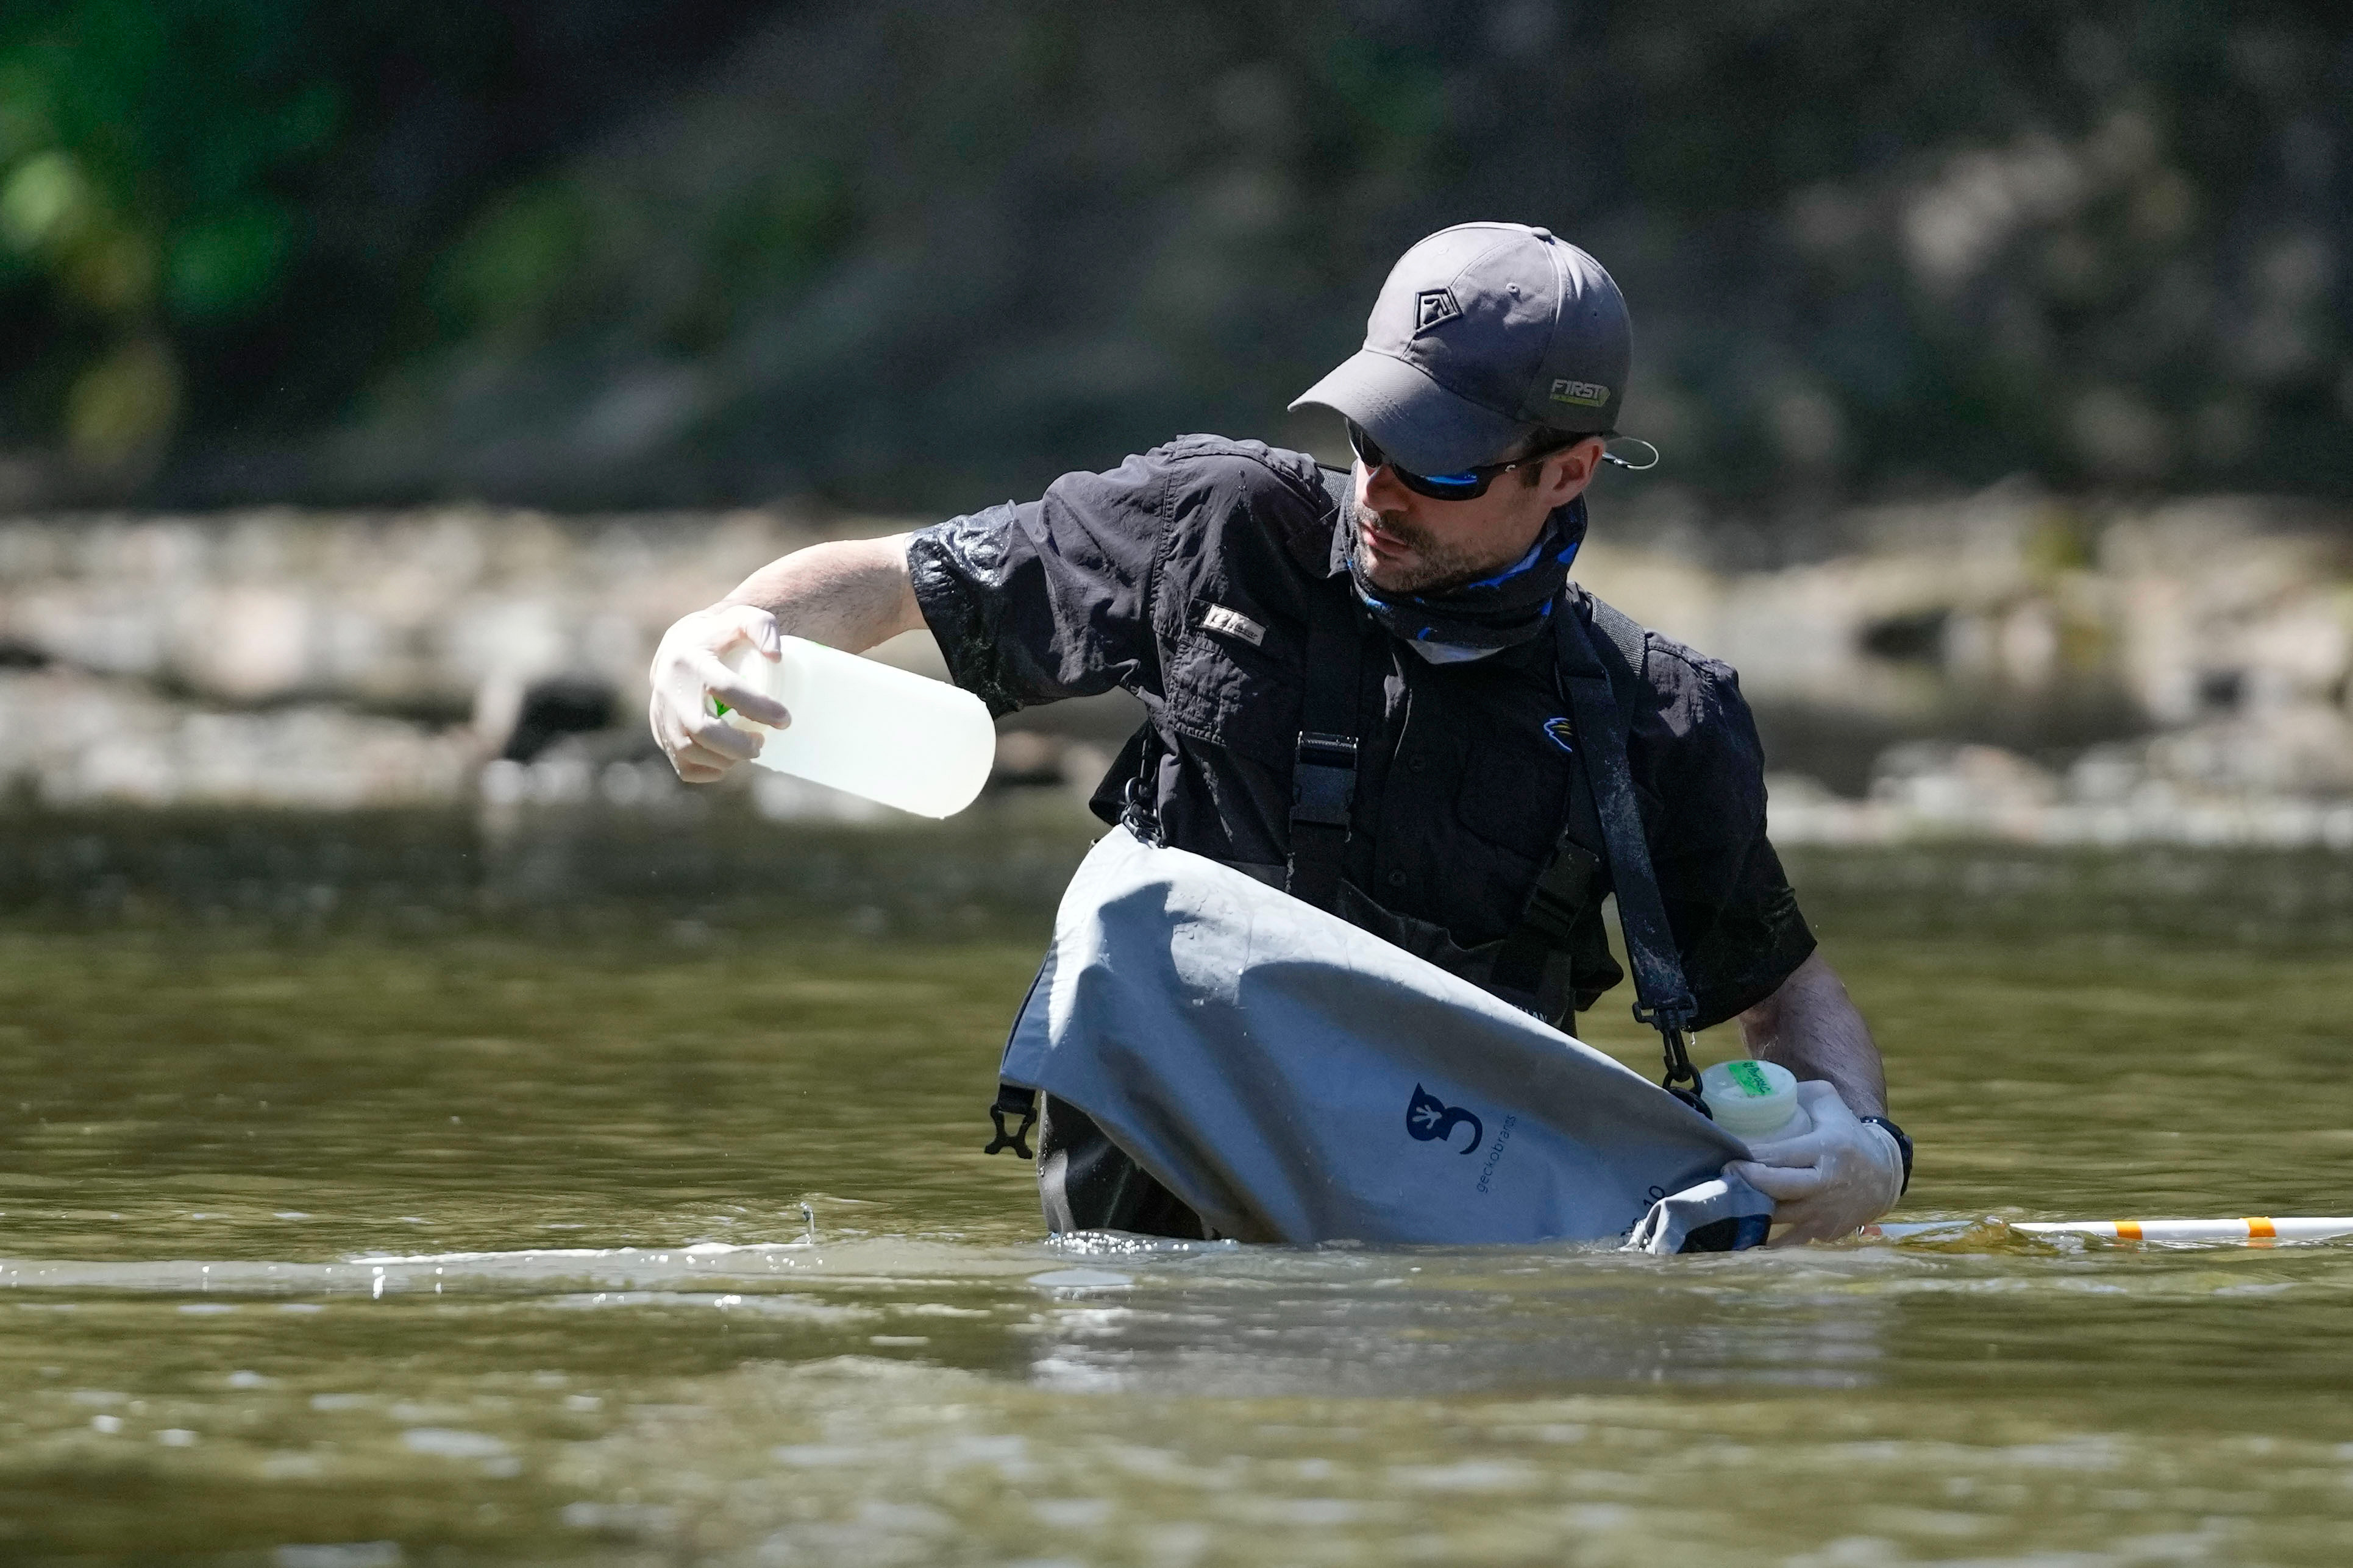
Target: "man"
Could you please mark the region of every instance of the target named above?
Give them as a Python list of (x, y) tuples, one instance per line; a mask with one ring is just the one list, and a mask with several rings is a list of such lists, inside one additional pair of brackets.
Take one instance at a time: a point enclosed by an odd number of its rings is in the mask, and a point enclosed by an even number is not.
[[(1730, 1167), (1777, 1201), (1780, 1242), (1836, 1237), (1891, 1208), (1908, 1177), (1909, 1144), (1885, 1118), (1883, 1075), (1868, 1031), (1805, 925), (1765, 832), (1761, 752), (1733, 670), (1617, 617), (1567, 578), (1630, 369), (1630, 326), (1618, 288), (1594, 258), (1540, 227), (1471, 223), (1430, 236), (1398, 261), (1372, 311), (1365, 347), (1296, 402), (1344, 416), (1356, 457), (1352, 476), (1326, 475), (1306, 456), (1221, 437), (1186, 437), (1103, 473), (1064, 476), (1037, 502), (1004, 505), (897, 538), (819, 544), (776, 562), (668, 633), (652, 666), (651, 727), (684, 780), (708, 783), (756, 752), (758, 742), (712, 717), (712, 697), (770, 725), (789, 721), (782, 706), (733, 678), (721, 657), (744, 642), (770, 651), (780, 630), (855, 651), (920, 626), (935, 635), (955, 679), (999, 711), (1124, 686), (1149, 714), (1096, 795), (1093, 809), (1151, 840), (1211, 857), (1292, 891), (1564, 1026), (1619, 980), (1599, 910), (1625, 847), (1603, 843), (1606, 805), (1573, 758), (1588, 740), (1564, 704), (1563, 649), (1623, 640), (1622, 755), (1652, 881), (1688, 989), (1691, 1028), (1738, 1017), (1748, 1050), (1799, 1078), (1814, 1130)], [(1073, 1109), (1048, 1102), (1039, 1152), (1055, 1168), (1053, 1226), (1198, 1236), (1201, 1222)]]

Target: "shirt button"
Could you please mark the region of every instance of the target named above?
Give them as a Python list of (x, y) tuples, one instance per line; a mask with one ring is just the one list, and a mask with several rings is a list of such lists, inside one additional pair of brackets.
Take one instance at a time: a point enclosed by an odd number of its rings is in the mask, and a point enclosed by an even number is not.
[(1419, 773), (1426, 770), (1428, 763), (1426, 757), (1417, 755), (1409, 759), (1408, 765), (1409, 773)]
[(1403, 887), (1407, 881), (1406, 874), (1400, 870), (1393, 870), (1388, 873), (1385, 879), (1390, 887)]

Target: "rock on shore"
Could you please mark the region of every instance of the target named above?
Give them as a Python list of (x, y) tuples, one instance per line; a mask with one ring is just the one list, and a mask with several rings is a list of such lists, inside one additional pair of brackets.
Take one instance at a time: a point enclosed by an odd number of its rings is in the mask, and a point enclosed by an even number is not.
[[(1775, 833), (1786, 838), (1879, 839), (1938, 832), (2047, 839), (2352, 842), (2353, 729), (2345, 707), (2353, 645), (2353, 520), (2307, 506), (2227, 497), (2141, 508), (2073, 504), (2015, 483), (1972, 497), (1848, 514), (1808, 559), (1740, 566), (1719, 539), (1638, 507), (1605, 520), (1577, 564), (1580, 577), (1632, 615), (1739, 668), (1775, 757)], [(0, 785), (50, 804), (384, 805), (465, 800), (646, 806), (676, 790), (642, 732), (645, 668), (662, 628), (774, 556), (819, 539), (904, 526), (754, 511), (577, 518), (450, 507), (388, 514), (260, 510), (194, 517), (56, 517), (0, 521)], [(1135, 710), (1121, 697), (1014, 717), (1000, 748), (1006, 781), (1090, 784)], [(854, 805), (776, 780), (763, 797), (776, 815), (861, 816)], [(881, 658), (939, 675), (937, 652), (919, 634), (886, 647)]]

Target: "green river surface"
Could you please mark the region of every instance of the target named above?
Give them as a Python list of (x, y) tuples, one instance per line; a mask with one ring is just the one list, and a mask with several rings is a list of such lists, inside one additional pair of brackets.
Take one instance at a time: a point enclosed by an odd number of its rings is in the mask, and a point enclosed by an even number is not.
[[(1978, 1220), (1947, 1237), (1665, 1260), (1574, 1247), (1402, 1250), (1048, 1244), (1027, 1163), (980, 1155), (996, 1056), (1087, 828), (1066, 806), (1013, 798), (927, 831), (782, 828), (713, 805), (656, 818), (546, 811), (532, 818), (0, 816), (0, 1563), (240, 1563), (301, 1568), (464, 1563), (1303, 1564), (2344, 1563), (2353, 1556), (2353, 1244), (2200, 1247), (2029, 1239), (2002, 1219), (2353, 1212), (2353, 860), (2318, 854), (1923, 848), (1793, 853), (1790, 868), (1815, 926), (1879, 1034), (1920, 1173), (1897, 1218)], [(1595, 1041), (1648, 1070), (1651, 1051), (1615, 993), (1591, 1016)]]

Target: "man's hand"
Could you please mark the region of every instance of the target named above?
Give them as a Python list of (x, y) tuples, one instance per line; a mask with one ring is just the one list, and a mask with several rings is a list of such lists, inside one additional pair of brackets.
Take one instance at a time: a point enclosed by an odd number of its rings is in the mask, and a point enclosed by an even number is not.
[(723, 602), (681, 618), (665, 635), (651, 663), (649, 720), (653, 734), (684, 782), (711, 783), (761, 751), (761, 739), (735, 729), (712, 712), (709, 699), (715, 698), (755, 722), (781, 730), (792, 721), (782, 703), (746, 686), (722, 660), (730, 651), (747, 644), (770, 659), (780, 658), (782, 628), (810, 641), (858, 654), (924, 624), (908, 570), (909, 534), (826, 542), (794, 552), (753, 573)]
[(750, 687), (723, 662), (724, 655), (747, 643), (770, 660), (781, 658), (781, 633), (772, 615), (749, 605), (723, 603), (681, 617), (664, 635), (650, 667), (649, 722), (653, 735), (683, 781), (692, 784), (711, 783), (761, 751), (761, 738), (733, 727), (712, 710), (712, 696), (752, 721), (777, 729), (789, 725), (792, 717), (781, 702)]
[(1901, 1152), (1894, 1138), (1880, 1126), (1861, 1122), (1831, 1083), (1809, 1080), (1797, 1086), (1800, 1105), (1812, 1120), (1810, 1132), (1751, 1146), (1752, 1160), (1732, 1162), (1724, 1168), (1776, 1200), (1774, 1246), (1841, 1238), (1894, 1207), (1904, 1187)]
[(1903, 1191), (1902, 1156), (1893, 1136), (1857, 1117), (1885, 1114), (1885, 1087), (1881, 1059), (1863, 1020), (1834, 972), (1818, 951), (1798, 966), (1774, 994), (1739, 1016), (1750, 1055), (1785, 1067), (1798, 1078), (1799, 1101), (1813, 1120), (1810, 1132), (1750, 1147), (1752, 1159), (1725, 1167), (1777, 1201), (1775, 1245), (1836, 1238), (1876, 1218), (1893, 1206)]

